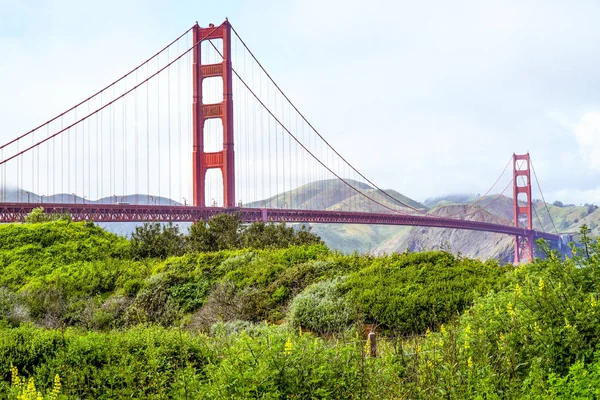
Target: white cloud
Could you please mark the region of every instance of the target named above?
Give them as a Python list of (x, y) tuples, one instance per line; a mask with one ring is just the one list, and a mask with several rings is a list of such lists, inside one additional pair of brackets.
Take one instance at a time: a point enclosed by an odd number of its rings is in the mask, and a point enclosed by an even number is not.
[[(575, 189), (565, 189), (557, 191), (552, 193), (548, 193), (547, 201), (560, 200), (565, 203), (569, 203), (577, 205), (582, 205), (586, 203), (593, 204), (600, 204), (600, 187), (592, 189), (585, 190)], [(568, 201), (564, 201), (564, 199), (568, 199)]]
[(586, 112), (577, 123), (573, 127), (573, 133), (579, 146), (579, 151), (584, 162), (589, 168), (595, 171), (600, 171), (600, 111)]
[(63, 110), (109, 82), (165, 44), (197, 19), (202, 26), (228, 17), (278, 83), (335, 148), (380, 186), (392, 188), (418, 200), (448, 192), (486, 192), (512, 153), (531, 152), (543, 190), (564, 202), (595, 201), (600, 174), (600, 111), (590, 110), (580, 118), (584, 106), (597, 100), (600, 84), (596, 72), (600, 67), (599, 5), (593, 2), (568, 3), (537, 1), (446, 2), (313, 0), (280, 2), (258, 0), (254, 2), (224, 1), (217, 4), (182, 0), (175, 6), (166, 2), (120, 2), (113, 0), (97, 3), (78, 2), (73, 0), (48, 0), (43, 7), (14, 7), (15, 2), (0, 0), (0, 108), (4, 111), (0, 123), (0, 143)]

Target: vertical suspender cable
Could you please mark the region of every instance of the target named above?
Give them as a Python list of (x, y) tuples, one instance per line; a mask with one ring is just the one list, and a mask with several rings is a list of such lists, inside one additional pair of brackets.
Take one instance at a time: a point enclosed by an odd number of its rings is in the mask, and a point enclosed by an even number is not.
[[(104, 196), (104, 176), (105, 178), (104, 169), (104, 157), (105, 151), (104, 144), (103, 125), (103, 117), (104, 111), (97, 114), (97, 120), (96, 139), (97, 143), (100, 142), (100, 147), (97, 146), (98, 152), (96, 157), (97, 165), (97, 198), (98, 200)], [(103, 107), (103, 96), (101, 92), (100, 97), (100, 106)]]
[[(167, 71), (167, 109), (168, 135), (168, 181), (169, 205), (172, 205), (171, 184), (172, 177), (171, 170), (171, 98), (170, 94), (171, 70), (170, 67)], [(167, 65), (170, 61), (169, 47), (167, 50)]]
[[(46, 146), (46, 195), (49, 196), (50, 194), (50, 143), (47, 143)], [(49, 124), (47, 125), (46, 126), (46, 137), (50, 137), (50, 124)], [(54, 163), (54, 160), (51, 161)], [(6, 183), (6, 179), (5, 177), (5, 181)]]
[[(256, 194), (257, 192), (257, 160), (256, 137), (256, 111), (255, 102), (252, 102), (252, 138), (253, 136), (252, 145), (252, 158), (254, 170), (253, 176), (254, 186), (253, 184), (254, 191), (253, 200), (259, 200)], [(251, 65), (252, 83), (253, 88), (254, 86), (254, 63), (252, 63)]]
[[(282, 128), (282, 178), (283, 190), (282, 188), (283, 194), (283, 205), (282, 205), (285, 209), (286, 199), (286, 189), (285, 180), (286, 176), (285, 163), (285, 141), (286, 135)], [(284, 121), (285, 114), (284, 111), (284, 103), (285, 102), (281, 101), (281, 120)]]
[[(271, 199), (273, 195), (272, 188), (272, 174), (273, 172), (271, 162), (272, 162), (271, 149), (272, 140), (271, 123), (271, 118), (267, 114), (267, 119), (268, 141), (268, 165), (269, 187), (269, 199)], [(267, 96), (269, 107), (270, 109), (270, 91), (268, 83), (267, 85)], [(271, 200), (269, 206), (272, 208)]]
[[(146, 163), (147, 193), (147, 204), (150, 205), (150, 131), (149, 118), (150, 114), (149, 111), (149, 90), (150, 82), (145, 82), (146, 88)], [(147, 77), (150, 76), (149, 71), (149, 63), (145, 66), (147, 66)]]
[[(90, 200), (92, 199), (91, 192), (91, 166), (92, 162), (91, 159), (91, 151), (92, 129), (92, 121), (91, 119), (92, 118), (88, 119), (88, 133), (87, 150), (88, 172), (88, 177), (87, 181), (88, 185), (88, 189), (87, 192)], [(91, 109), (90, 105), (90, 101), (87, 102), (88, 108), (88, 114), (90, 114)]]
[[(123, 196), (125, 201), (128, 201), (127, 195), (127, 177), (128, 173), (127, 154), (127, 144), (126, 137), (127, 127), (126, 123), (127, 117), (127, 102), (126, 98), (122, 98), (123, 107), (122, 118), (123, 132), (122, 136), (123, 144), (123, 172), (122, 170), (123, 178)], [(125, 89), (124, 92), (128, 91), (127, 90), (127, 79), (125, 79), (124, 82)]]
[[(112, 155), (111, 162), (111, 185), (112, 193), (115, 197), (117, 195), (116, 192), (116, 153), (115, 151), (116, 147), (115, 143), (116, 139), (116, 104), (111, 104), (112, 119), (111, 124), (111, 157)], [(113, 84), (113, 102), (115, 98), (115, 88)], [(115, 198), (114, 201), (116, 203), (119, 201)]]
[[(160, 156), (161, 152), (160, 141), (160, 133), (161, 129), (160, 124), (160, 75), (157, 75), (157, 107), (158, 105), (157, 114), (157, 158), (158, 162), (157, 163), (158, 175), (157, 179), (158, 185), (158, 204), (160, 204), (161, 186), (161, 181), (160, 177), (161, 173), (161, 158)], [(160, 69), (159, 56), (157, 58), (157, 69)]]
[[(178, 201), (182, 201), (182, 196), (181, 165), (183, 159), (181, 153), (181, 95), (182, 97), (181, 88), (181, 59), (177, 63), (177, 91), (178, 97), (177, 101), (178, 117), (178, 130), (177, 153), (177, 157), (178, 161), (177, 163), (178, 169), (177, 173), (178, 179)], [(179, 43), (179, 39), (177, 42), (177, 55), (180, 56)]]
[(135, 204), (139, 204), (139, 181), (138, 160), (139, 144), (138, 140), (139, 132), (139, 122), (138, 118), (139, 114), (138, 101), (138, 91), (137, 87), (139, 83), (138, 75), (138, 71), (136, 69), (136, 87), (134, 95), (134, 115), (135, 123), (134, 127), (135, 143), (135, 151), (134, 178), (134, 187), (135, 189), (134, 194)]

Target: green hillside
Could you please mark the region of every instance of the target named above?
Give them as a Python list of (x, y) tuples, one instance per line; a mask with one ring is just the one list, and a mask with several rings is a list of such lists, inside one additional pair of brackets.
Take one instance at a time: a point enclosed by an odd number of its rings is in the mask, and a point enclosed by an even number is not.
[[(320, 244), (297, 246), (293, 239), (309, 240), (306, 236), (280, 225), (254, 225), (242, 227), (231, 216), (220, 216), (181, 235), (174, 226), (140, 228), (130, 241), (89, 223), (58, 222), (0, 225), (0, 397), (9, 399), (134, 398), (212, 399), (217, 398), (327, 398), (362, 399), (432, 398), (551, 398), (592, 398), (599, 384), (600, 311), (597, 299), (600, 250), (599, 243), (585, 236), (590, 256), (580, 253), (565, 261), (550, 252), (545, 259), (516, 268), (454, 255), (444, 250), (375, 256), (337, 253)], [(368, 332), (376, 332), (376, 341), (367, 340)]]

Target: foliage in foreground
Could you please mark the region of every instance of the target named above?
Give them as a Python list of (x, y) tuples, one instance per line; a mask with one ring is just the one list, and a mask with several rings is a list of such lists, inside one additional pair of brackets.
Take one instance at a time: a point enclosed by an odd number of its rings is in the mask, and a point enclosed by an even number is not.
[[(11, 386), (11, 362), (26, 379), (33, 378), (40, 392), (50, 392), (56, 375), (60, 376), (63, 395), (78, 398), (257, 398), (456, 398), (516, 399), (595, 398), (600, 377), (600, 244), (582, 233), (583, 249), (573, 249), (575, 257), (563, 261), (549, 251), (546, 259), (512, 269), (453, 256), (444, 252), (409, 253), (378, 257), (338, 254), (320, 245), (270, 249), (223, 250), (159, 259), (132, 260), (127, 241), (89, 225), (59, 221), (50, 223), (0, 227), (0, 287), (0, 398), (16, 392)], [(375, 324), (379, 330), (378, 358), (370, 358), (362, 329), (363, 323)], [(28, 273), (20, 275), (17, 267), (27, 262)], [(58, 329), (41, 329), (30, 322)]]
[(362, 339), (346, 344), (330, 342), (308, 334), (300, 335), (283, 327), (258, 325), (249, 329), (225, 335), (218, 328), (215, 336), (193, 335), (184, 331), (154, 327), (138, 327), (130, 330), (101, 333), (47, 330), (26, 326), (0, 331), (0, 371), (6, 371), (5, 378), (0, 384), (0, 396), (5, 397), (10, 393), (10, 359), (24, 376), (33, 377), (39, 388), (51, 390), (57, 373), (61, 376), (61, 394), (69, 397), (105, 399), (130, 397), (139, 398), (178, 398), (201, 399), (226, 398), (244, 399), (251, 398), (329, 398), (333, 397), (354, 398), (378, 398), (380, 394), (393, 393), (393, 376), (380, 374), (386, 359), (364, 359)]
[(441, 392), (456, 397), (469, 392), (472, 397), (495, 398), (578, 398), (575, 393), (595, 393), (596, 389), (591, 385), (598, 379), (596, 374), (600, 337), (600, 309), (598, 303), (598, 293), (600, 289), (600, 244), (584, 236), (587, 250), (584, 254), (573, 248), (577, 256), (567, 260), (560, 260), (556, 254), (549, 253), (547, 258), (519, 268), (511, 276), (511, 286), (498, 293), (491, 293), (477, 300), (474, 306), (465, 312), (456, 324), (450, 324), (436, 333), (428, 333), (425, 338), (402, 344), (414, 355), (405, 364), (405, 383), (415, 397), (428, 397)]
[[(377, 324), (388, 330), (404, 327), (406, 332), (421, 332), (454, 318), (472, 302), (476, 293), (484, 293), (502, 280), (504, 270), (495, 264), (457, 258), (445, 252), (409, 253), (378, 257), (336, 254), (320, 244), (263, 249), (232, 249), (213, 252), (192, 252), (169, 258), (135, 259), (125, 239), (106, 232), (92, 224), (59, 221), (47, 223), (0, 226), (0, 238), (6, 238), (0, 246), (0, 318), (15, 326), (29, 321), (51, 329), (72, 326), (97, 330), (128, 327), (143, 323), (171, 326), (183, 322), (191, 328), (208, 331), (215, 322), (233, 320), (277, 322), (290, 317), (295, 325), (321, 333), (340, 332), (357, 321)], [(172, 227), (155, 225), (140, 229), (147, 238), (139, 241), (150, 243), (158, 237), (165, 239), (179, 237)], [(310, 285), (326, 285), (333, 278), (335, 290), (320, 291), (313, 288), (303, 292)], [(389, 282), (395, 282), (393, 290), (388, 290)], [(254, 229), (268, 228), (254, 224)], [(421, 319), (413, 318), (416, 311)], [(292, 303), (292, 314), (287, 312)]]

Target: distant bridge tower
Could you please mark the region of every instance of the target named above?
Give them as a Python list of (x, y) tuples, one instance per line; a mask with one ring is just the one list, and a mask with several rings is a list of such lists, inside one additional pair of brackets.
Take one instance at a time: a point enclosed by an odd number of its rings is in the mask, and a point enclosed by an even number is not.
[[(233, 111), (232, 86), (231, 33), (231, 25), (226, 21), (216, 28), (212, 25), (208, 28), (200, 28), (197, 23), (193, 28), (193, 41), (196, 45), (193, 49), (193, 64), (192, 68), (193, 82), (193, 98), (192, 102), (193, 126), (192, 174), (193, 178), (193, 205), (201, 207), (206, 206), (206, 173), (208, 169), (220, 169), (223, 181), (223, 207), (235, 207), (235, 177), (234, 154)], [(223, 149), (215, 152), (204, 152), (204, 137), (205, 121), (213, 118), (221, 119), (223, 130)], [(222, 51), (223, 59), (221, 63), (201, 65), (202, 55), (200, 39), (222, 39)], [(203, 78), (221, 77), (223, 82), (223, 101), (215, 104), (203, 104)]]
[[(533, 229), (532, 222), (532, 195), (530, 171), (530, 155), (528, 153), (524, 155), (519, 155), (513, 154), (513, 195), (514, 225), (531, 231)], [(519, 264), (523, 262), (531, 262), (534, 256), (533, 243), (534, 240), (532, 232), (527, 234), (515, 236), (514, 264)], [(519, 167), (518, 161), (522, 162)]]

